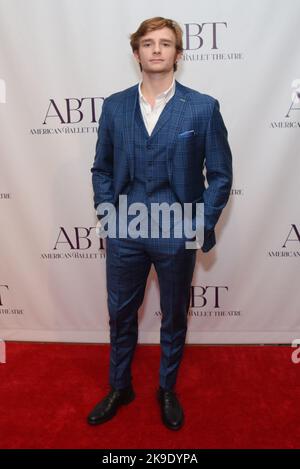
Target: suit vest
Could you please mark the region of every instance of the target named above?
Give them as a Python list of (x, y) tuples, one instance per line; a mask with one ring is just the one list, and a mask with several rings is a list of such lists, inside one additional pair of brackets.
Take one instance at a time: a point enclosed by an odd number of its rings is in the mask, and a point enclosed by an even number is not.
[[(156, 203), (160, 204), (164, 202), (170, 205), (176, 202), (180, 203), (169, 182), (167, 167), (167, 141), (170, 119), (167, 119), (163, 125), (157, 131), (163, 112), (171, 115), (174, 101), (172, 97), (164, 108), (150, 136), (144, 123), (138, 99), (135, 111), (134, 128), (134, 179), (128, 184), (123, 193), (127, 194), (127, 201), (128, 207), (132, 204), (138, 202), (145, 204), (148, 209), (148, 225), (150, 230), (151, 216), (151, 204)], [(137, 216), (135, 215), (128, 215), (128, 223)], [(171, 212), (171, 227), (172, 225), (173, 215)], [(161, 216), (158, 223), (161, 228)], [(149, 230), (148, 236), (151, 235)]]

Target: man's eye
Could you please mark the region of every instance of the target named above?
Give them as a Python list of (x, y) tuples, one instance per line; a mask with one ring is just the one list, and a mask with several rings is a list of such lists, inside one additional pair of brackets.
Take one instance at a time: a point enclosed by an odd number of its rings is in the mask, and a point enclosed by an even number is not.
[(169, 43), (165, 43), (162, 45), (166, 46), (170, 46), (170, 44)]

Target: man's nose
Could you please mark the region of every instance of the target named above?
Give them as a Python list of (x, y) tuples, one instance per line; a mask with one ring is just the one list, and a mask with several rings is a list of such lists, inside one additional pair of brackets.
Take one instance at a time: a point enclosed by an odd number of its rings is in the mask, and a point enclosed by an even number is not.
[(157, 54), (161, 52), (161, 47), (159, 43), (155, 44), (154, 43), (154, 47), (153, 51), (156, 55)]

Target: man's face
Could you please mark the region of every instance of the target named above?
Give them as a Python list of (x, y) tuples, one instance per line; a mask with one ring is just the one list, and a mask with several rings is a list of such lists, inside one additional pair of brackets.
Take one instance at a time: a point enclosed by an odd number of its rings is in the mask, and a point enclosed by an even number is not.
[(181, 53), (176, 51), (175, 42), (176, 40), (174, 32), (165, 26), (164, 28), (149, 32), (140, 38), (139, 50), (134, 52), (134, 55), (137, 61), (141, 63), (143, 71), (147, 73), (165, 73), (173, 70), (174, 63), (181, 57)]

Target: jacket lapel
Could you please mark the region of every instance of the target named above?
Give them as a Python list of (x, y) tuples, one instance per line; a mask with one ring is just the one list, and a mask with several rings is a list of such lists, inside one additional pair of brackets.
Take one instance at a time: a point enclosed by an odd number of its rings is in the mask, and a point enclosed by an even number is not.
[(176, 87), (174, 97), (174, 102), (172, 112), (170, 117), (169, 130), (169, 134), (167, 152), (167, 166), (169, 178), (171, 182), (172, 172), (172, 158), (174, 146), (176, 143), (176, 137), (179, 132), (180, 127), (184, 119), (184, 116), (187, 104), (187, 99), (184, 87), (176, 80)]
[(124, 109), (124, 131), (123, 135), (125, 146), (127, 150), (127, 154), (131, 181), (133, 180), (134, 176), (134, 127), (135, 111), (137, 102), (138, 92), (138, 84), (133, 89), (132, 88), (126, 97)]

